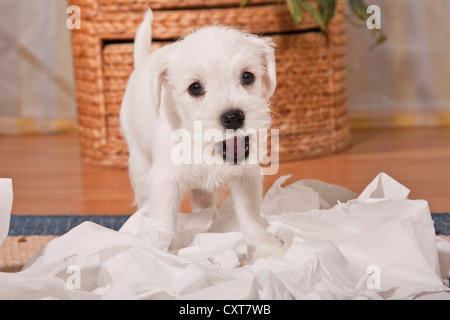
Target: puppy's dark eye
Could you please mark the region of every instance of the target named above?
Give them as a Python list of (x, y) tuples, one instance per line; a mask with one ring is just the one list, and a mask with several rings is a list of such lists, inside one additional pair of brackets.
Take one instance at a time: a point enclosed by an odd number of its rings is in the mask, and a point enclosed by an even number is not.
[(241, 83), (244, 85), (251, 85), (255, 81), (255, 77), (252, 73), (248, 72), (244, 72), (241, 77)]
[(205, 92), (203, 87), (200, 83), (196, 82), (192, 84), (191, 84), (188, 89), (189, 94), (194, 97), (198, 97), (204, 94)]

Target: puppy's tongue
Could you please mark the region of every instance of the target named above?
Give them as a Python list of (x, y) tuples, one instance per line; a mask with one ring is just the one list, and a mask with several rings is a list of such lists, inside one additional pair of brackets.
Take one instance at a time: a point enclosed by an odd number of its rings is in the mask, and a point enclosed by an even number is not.
[(234, 138), (226, 140), (225, 141), (226, 152), (227, 158), (234, 159), (240, 159), (245, 158), (245, 148), (246, 150), (245, 141), (245, 137), (234, 137)]

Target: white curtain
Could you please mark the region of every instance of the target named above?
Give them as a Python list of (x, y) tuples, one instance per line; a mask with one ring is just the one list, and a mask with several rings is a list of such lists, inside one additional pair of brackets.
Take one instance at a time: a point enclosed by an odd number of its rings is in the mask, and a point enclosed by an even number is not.
[(412, 126), (425, 125), (429, 126), (450, 125), (450, 0), (366, 0), (367, 4), (375, 4), (380, 7), (382, 26), (388, 37), (387, 42), (370, 50), (374, 40), (367, 28), (356, 28), (348, 22), (347, 28), (348, 34), (348, 86), (351, 124), (356, 127), (397, 126)]
[(0, 0), (0, 134), (42, 133), (72, 131), (76, 128), (76, 112), (74, 98), (74, 85), (70, 44), (70, 34), (65, 22), (68, 16), (66, 12), (67, 4), (65, 0)]

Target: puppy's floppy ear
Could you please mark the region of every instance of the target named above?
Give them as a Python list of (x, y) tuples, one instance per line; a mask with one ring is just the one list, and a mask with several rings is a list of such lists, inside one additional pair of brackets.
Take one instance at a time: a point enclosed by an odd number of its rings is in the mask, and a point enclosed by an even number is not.
[(264, 38), (256, 36), (252, 38), (260, 50), (260, 56), (261, 62), (265, 70), (262, 81), (264, 98), (267, 99), (271, 98), (274, 93), (276, 86), (276, 74), (275, 51), (275, 45), (271, 38), (266, 37)]
[(151, 54), (147, 65), (143, 68), (148, 68), (148, 73), (147, 74), (149, 81), (149, 87), (151, 98), (151, 102), (153, 109), (154, 107), (155, 116), (159, 117), (161, 105), (161, 96), (162, 86), (165, 78), (167, 74), (167, 63), (168, 53), (173, 45), (168, 45), (157, 50)]

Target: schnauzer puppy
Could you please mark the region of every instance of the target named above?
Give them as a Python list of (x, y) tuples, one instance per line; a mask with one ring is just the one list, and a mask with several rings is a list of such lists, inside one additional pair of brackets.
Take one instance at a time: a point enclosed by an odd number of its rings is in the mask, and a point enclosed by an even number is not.
[[(274, 46), (271, 40), (229, 28), (213, 26), (200, 29), (180, 40), (161, 48), (150, 54), (153, 15), (149, 9), (136, 35), (134, 48), (135, 70), (130, 77), (122, 105), (120, 119), (121, 127), (129, 149), (129, 174), (135, 194), (135, 201), (139, 208), (147, 206), (149, 217), (163, 229), (173, 232), (182, 199), (186, 191), (190, 192), (193, 211), (215, 206), (215, 191), (225, 184), (229, 187), (239, 226), (245, 237), (252, 258), (265, 256), (281, 247), (280, 241), (267, 231), (268, 223), (260, 216), (260, 206), (263, 190), (261, 168), (258, 162), (250, 163), (249, 155), (258, 149), (257, 130), (268, 130), (271, 124), (269, 102), (276, 86), (276, 75), (274, 53)], [(174, 132), (190, 133), (192, 138), (190, 142), (183, 141), (183, 145), (192, 147), (193, 152), (183, 149), (183, 163), (173, 158), (180, 149), (180, 142), (174, 139)], [(214, 137), (209, 142), (204, 136)], [(205, 155), (214, 161), (206, 161)]]

